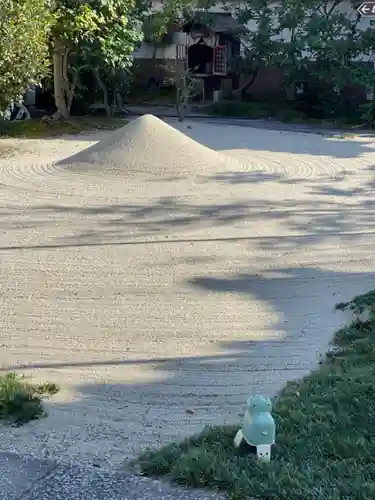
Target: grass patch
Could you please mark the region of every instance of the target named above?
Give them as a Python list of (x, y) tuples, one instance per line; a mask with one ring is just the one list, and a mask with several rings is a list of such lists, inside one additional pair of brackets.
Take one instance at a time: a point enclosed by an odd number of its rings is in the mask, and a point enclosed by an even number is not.
[(99, 130), (113, 130), (121, 127), (127, 124), (127, 121), (121, 118), (115, 117), (110, 118), (97, 116), (86, 116), (82, 117), (72, 117), (66, 121), (43, 121), (39, 119), (34, 119), (22, 121), (0, 121), (0, 138), (28, 138), (35, 139), (55, 137), (67, 134), (78, 134), (84, 132)]
[(34, 385), (27, 382), (24, 377), (13, 373), (10, 373), (0, 377), (0, 419), (14, 425), (21, 425), (29, 421), (43, 417), (45, 414), (42, 401), (42, 397), (50, 396), (57, 393), (59, 389), (55, 384), (48, 383), (40, 385)]
[(227, 426), (207, 428), (200, 435), (190, 438), (179, 444), (173, 444), (156, 451), (148, 451), (139, 458), (138, 464), (144, 474), (154, 476), (166, 475), (172, 480), (180, 484), (226, 491), (232, 499), (296, 500), (367, 500), (375, 496), (375, 296), (375, 291), (358, 297), (348, 303), (338, 304), (337, 309), (348, 309), (357, 314), (368, 311), (367, 320), (362, 320), (357, 316), (351, 324), (339, 330), (334, 337), (334, 347), (327, 355), (316, 371), (299, 381), (289, 383), (274, 401), (274, 414), (277, 425), (277, 443), (273, 451), (273, 458), (270, 464), (259, 463), (250, 456), (243, 456), (233, 448), (233, 439), (238, 427)]

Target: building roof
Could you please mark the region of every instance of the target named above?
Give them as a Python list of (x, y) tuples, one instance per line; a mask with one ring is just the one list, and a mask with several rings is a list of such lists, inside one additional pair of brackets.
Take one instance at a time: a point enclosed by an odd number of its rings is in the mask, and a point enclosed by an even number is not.
[(220, 13), (205, 12), (201, 15), (197, 14), (194, 20), (186, 23), (184, 27), (184, 31), (189, 31), (193, 25), (198, 26), (204, 26), (210, 30), (214, 31), (215, 33), (236, 34), (244, 33), (248, 31), (245, 26), (234, 19), (231, 14), (226, 12)]
[(229, 33), (233, 34), (240, 33), (244, 33), (248, 31), (246, 27), (242, 24), (235, 20), (230, 13), (212, 13), (212, 22), (211, 27), (215, 32), (220, 33)]

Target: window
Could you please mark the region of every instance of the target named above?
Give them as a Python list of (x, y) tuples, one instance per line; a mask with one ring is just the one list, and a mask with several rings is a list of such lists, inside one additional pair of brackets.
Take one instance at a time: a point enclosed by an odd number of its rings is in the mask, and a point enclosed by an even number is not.
[(226, 75), (227, 73), (227, 46), (223, 45), (219, 45), (214, 48), (213, 74), (218, 75)]
[(184, 60), (186, 59), (187, 53), (187, 46), (185, 45), (176, 45), (176, 57), (177, 61)]

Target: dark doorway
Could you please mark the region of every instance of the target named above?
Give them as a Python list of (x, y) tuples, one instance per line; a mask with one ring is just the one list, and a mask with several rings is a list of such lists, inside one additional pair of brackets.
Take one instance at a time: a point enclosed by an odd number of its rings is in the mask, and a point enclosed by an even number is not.
[(188, 50), (188, 57), (189, 69), (195, 73), (204, 74), (212, 74), (213, 52), (213, 48), (212, 48), (205, 44), (202, 37), (196, 44), (190, 46)]

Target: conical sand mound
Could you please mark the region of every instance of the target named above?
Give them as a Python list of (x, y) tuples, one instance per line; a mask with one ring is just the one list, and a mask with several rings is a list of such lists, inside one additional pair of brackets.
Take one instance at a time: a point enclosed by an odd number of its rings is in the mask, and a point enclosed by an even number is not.
[(216, 171), (224, 168), (231, 159), (202, 145), (152, 115), (144, 115), (110, 134), (105, 139), (83, 151), (62, 161), (57, 165), (79, 172), (101, 175), (111, 174), (121, 176), (131, 174), (138, 174), (161, 178), (166, 176), (187, 175), (207, 175), (211, 171)]

